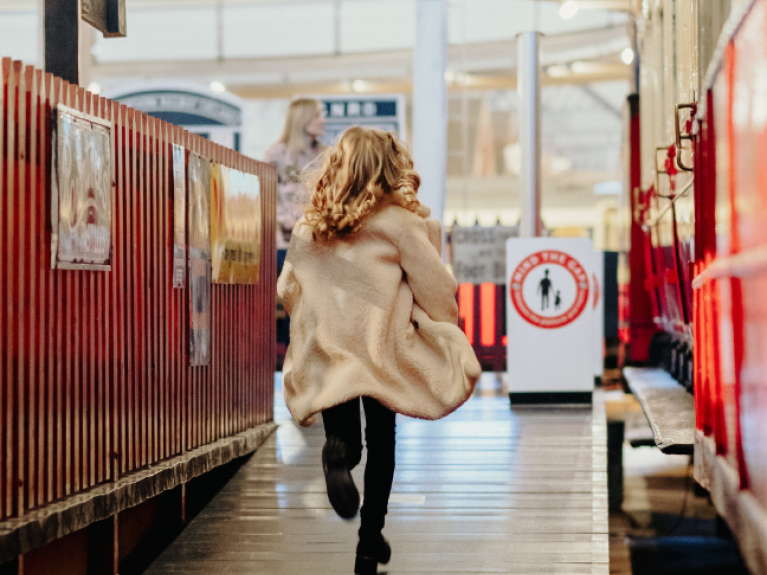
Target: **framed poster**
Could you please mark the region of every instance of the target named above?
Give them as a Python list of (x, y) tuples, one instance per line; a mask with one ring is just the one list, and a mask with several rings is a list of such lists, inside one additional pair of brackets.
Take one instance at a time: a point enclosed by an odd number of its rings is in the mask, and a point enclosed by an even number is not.
[(181, 146), (173, 144), (173, 185), (174, 195), (173, 199), (174, 211), (173, 246), (173, 288), (183, 288), (185, 284), (186, 256), (186, 150)]
[(211, 168), (211, 237), (212, 259), (212, 281), (216, 283), (229, 284), (257, 284), (259, 273), (261, 245), (261, 208), (260, 183), (257, 176), (241, 172), (215, 163)]
[(70, 269), (111, 270), (111, 122), (62, 106), (57, 106), (53, 120), (54, 132), (52, 140), (51, 201), (52, 241), (51, 263), (52, 269)]
[(187, 174), (189, 195), (188, 210), (188, 235), (189, 255), (188, 259), (190, 298), (190, 340), (189, 346), (190, 365), (195, 366), (209, 365), (211, 357), (211, 255), (210, 232), (210, 198), (211, 166), (210, 161), (190, 151)]

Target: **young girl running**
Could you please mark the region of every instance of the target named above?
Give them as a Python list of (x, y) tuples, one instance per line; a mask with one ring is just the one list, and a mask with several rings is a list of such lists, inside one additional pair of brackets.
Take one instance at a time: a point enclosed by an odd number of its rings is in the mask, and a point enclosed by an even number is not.
[(392, 551), (382, 535), (395, 466), (395, 413), (426, 419), (438, 419), (451, 413), (469, 398), (481, 371), (474, 352), (457, 324), (456, 282), (441, 260), (442, 227), (416, 199), (420, 180), (407, 149), (392, 134), (377, 129), (352, 127), (325, 154), (324, 163), (310, 183), (310, 203), (295, 227), (277, 289), (291, 318), (290, 341), (284, 364), (284, 393), (287, 406), (298, 425), (309, 426), (321, 412), (326, 435), (322, 458), (330, 503), (340, 516), (349, 520), (357, 514), (360, 498), (350, 472), (360, 461), (362, 450), (360, 400), (365, 411), (367, 459), (355, 571), (358, 575), (376, 574), (378, 563), (388, 563)]

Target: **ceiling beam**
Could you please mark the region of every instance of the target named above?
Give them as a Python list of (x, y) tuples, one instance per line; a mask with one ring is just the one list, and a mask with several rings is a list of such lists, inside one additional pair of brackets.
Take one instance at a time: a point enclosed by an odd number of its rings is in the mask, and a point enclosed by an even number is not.
[[(92, 79), (107, 87), (112, 84), (151, 79), (181, 79), (208, 84), (213, 81), (222, 82), (231, 92), (239, 94), (252, 93), (289, 94), (316, 91), (346, 92), (351, 81), (360, 78), (371, 85), (398, 84), (412, 75), (412, 50), (399, 50), (386, 52), (329, 54), (317, 56), (187, 61), (167, 61), (95, 63), (92, 69)], [(544, 37), (542, 63), (546, 67), (558, 63), (561, 72), (565, 65), (578, 61), (579, 66), (573, 66), (579, 74), (566, 73), (557, 82), (581, 82), (576, 77), (587, 77), (593, 73), (600, 77), (625, 76), (624, 68), (607, 71), (603, 66), (620, 64), (620, 53), (630, 44), (626, 25), (609, 27)], [(449, 62), (451, 76), (459, 79), (468, 74), (473, 78), (469, 81), (497, 82), (501, 78), (514, 76), (516, 67), (516, 43), (512, 40), (451, 46)]]

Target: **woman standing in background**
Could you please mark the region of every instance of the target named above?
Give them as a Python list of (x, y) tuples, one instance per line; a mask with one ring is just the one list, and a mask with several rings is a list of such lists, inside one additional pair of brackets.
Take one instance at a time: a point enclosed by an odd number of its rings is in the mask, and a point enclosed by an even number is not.
[(325, 120), (321, 102), (315, 99), (303, 98), (292, 101), (288, 109), (284, 127), (277, 142), (267, 150), (264, 161), (277, 165), (278, 181), (277, 226), (277, 249), (282, 252), (278, 258), (278, 267), (281, 267), (294, 225), (301, 215), (300, 205), (306, 201), (305, 185), (300, 177), (303, 171), (325, 148), (318, 140), (324, 133)]
[[(278, 183), (276, 247), (277, 245), (277, 275), (281, 273), (294, 225), (302, 215), (300, 206), (306, 202), (307, 196), (302, 176), (304, 169), (316, 159), (326, 147), (318, 140), (324, 134), (325, 128), (324, 110), (319, 100), (307, 98), (293, 100), (288, 109), (282, 134), (277, 141), (266, 152), (264, 161), (277, 165)], [(281, 359), (289, 341), (289, 320), (282, 309), (281, 303), (278, 299), (276, 335), (278, 346), (278, 355), (277, 368), (281, 369)]]

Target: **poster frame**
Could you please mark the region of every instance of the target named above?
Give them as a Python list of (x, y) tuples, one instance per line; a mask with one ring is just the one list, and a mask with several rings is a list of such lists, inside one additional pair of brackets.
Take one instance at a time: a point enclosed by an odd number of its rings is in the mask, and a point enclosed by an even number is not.
[[(79, 111), (58, 103), (51, 111), (52, 142), (51, 147), (51, 227), (51, 269), (68, 270), (111, 271), (111, 261), (113, 256), (112, 227), (111, 223), (112, 219), (111, 192), (110, 196), (110, 235), (109, 264), (75, 263), (59, 261), (58, 257), (59, 249), (59, 195), (60, 189), (59, 184), (58, 159), (58, 127), (60, 115), (64, 114), (69, 115), (79, 120), (93, 124), (97, 124), (108, 130), (109, 136), (109, 158), (111, 175), (112, 151), (114, 144), (114, 131), (112, 122)], [(110, 176), (110, 191), (114, 184)]]

